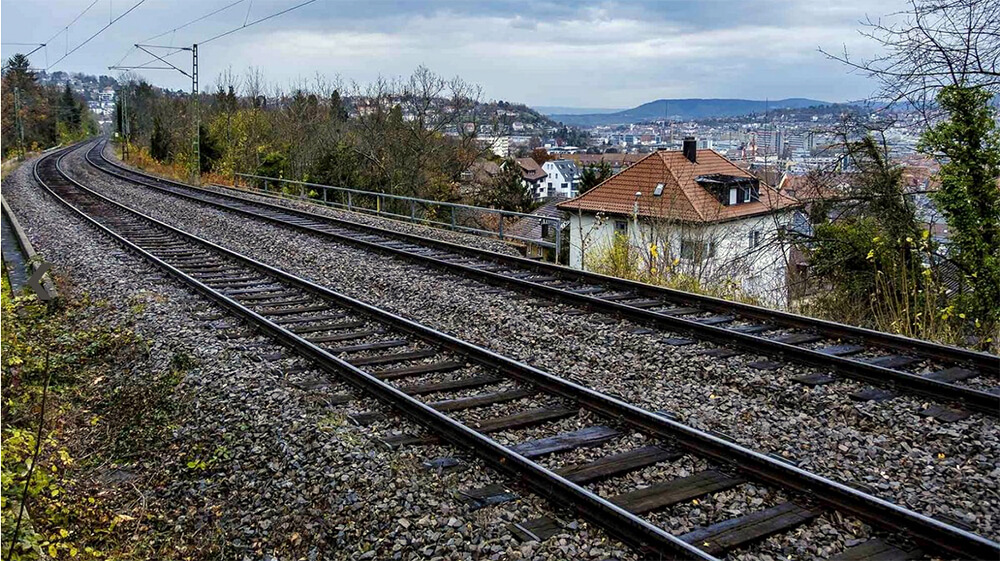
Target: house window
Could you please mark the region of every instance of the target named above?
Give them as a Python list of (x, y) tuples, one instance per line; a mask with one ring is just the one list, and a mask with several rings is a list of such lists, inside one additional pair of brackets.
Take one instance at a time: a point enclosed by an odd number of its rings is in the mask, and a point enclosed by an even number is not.
[(734, 205), (738, 203), (738, 190), (735, 188), (731, 188), (729, 194), (729, 205)]
[(614, 223), (614, 229), (615, 233), (623, 236), (627, 235), (627, 222), (623, 220), (616, 220)]
[(681, 243), (680, 252), (681, 258), (698, 262), (706, 258), (711, 258), (715, 256), (715, 248), (713, 243), (698, 240), (682, 239)]
[(749, 248), (752, 249), (759, 247), (761, 244), (762, 236), (762, 232), (758, 230), (753, 231), (749, 232)]
[(748, 188), (744, 190), (743, 189), (744, 197), (744, 201), (742, 201), (747, 203), (752, 201), (752, 190)]
[(568, 188), (568, 184), (566, 183), (562, 183), (560, 188), (564, 190)]

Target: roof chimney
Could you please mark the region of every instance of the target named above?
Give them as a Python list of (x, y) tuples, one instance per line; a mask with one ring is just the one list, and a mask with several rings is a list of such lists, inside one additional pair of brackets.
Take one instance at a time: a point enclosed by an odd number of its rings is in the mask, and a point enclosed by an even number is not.
[(694, 136), (688, 136), (683, 139), (683, 154), (691, 163), (697, 163), (697, 142)]

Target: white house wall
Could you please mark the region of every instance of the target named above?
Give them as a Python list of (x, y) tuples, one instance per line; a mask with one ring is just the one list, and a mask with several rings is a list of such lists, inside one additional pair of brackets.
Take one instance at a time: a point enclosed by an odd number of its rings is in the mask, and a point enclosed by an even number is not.
[[(787, 251), (779, 236), (780, 229), (791, 219), (791, 212), (697, 226), (674, 224), (653, 225), (640, 218), (637, 228), (631, 217), (606, 216), (599, 224), (595, 214), (570, 214), (570, 267), (583, 268), (585, 261), (589, 262), (613, 243), (616, 221), (626, 221), (628, 228), (628, 238), (632, 246), (638, 249), (641, 255), (648, 256), (650, 243), (655, 243), (659, 254), (664, 262), (670, 262), (675, 270), (715, 283), (729, 281), (737, 283), (744, 292), (769, 304), (782, 306), (787, 304)], [(684, 238), (715, 243), (715, 256), (699, 262), (681, 258), (681, 243)], [(760, 244), (755, 248), (750, 248), (750, 236), (752, 231), (760, 231)], [(677, 265), (671, 263), (677, 258)]]

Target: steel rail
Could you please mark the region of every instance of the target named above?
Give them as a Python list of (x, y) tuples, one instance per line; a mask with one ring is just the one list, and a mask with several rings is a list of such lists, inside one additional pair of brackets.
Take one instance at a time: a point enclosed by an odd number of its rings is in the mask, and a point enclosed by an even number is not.
[[(115, 168), (151, 180), (198, 192), (224, 197), (350, 228), (405, 240), (412, 243), (437, 247), (441, 249), (499, 262), (513, 266), (566, 276), (578, 281), (620, 287), (624, 290), (633, 290), (652, 297), (665, 297), (672, 301), (703, 307), (709, 310), (723, 312), (737, 312), (742, 315), (791, 327), (811, 329), (834, 338), (854, 338), (897, 350), (918, 352), (922, 355), (957, 362), (967, 362), (987, 370), (1000, 371), (1000, 356), (984, 352), (927, 341), (753, 305), (629, 280), (491, 251), (354, 222), (283, 205), (248, 199), (240, 195), (255, 194), (225, 186), (221, 187), (239, 194), (228, 194), (160, 177), (126, 167), (107, 158), (102, 149), (101, 160)], [(285, 222), (269, 219), (287, 226), (355, 242), (359, 240)], [(135, 179), (111, 172), (97, 165), (88, 152), (85, 157), (91, 165), (127, 181), (135, 182)], [(188, 197), (223, 208), (231, 208), (221, 204), (192, 197)], [(471, 268), (447, 264), (453, 268)], [(247, 213), (262, 219), (268, 217)], [(367, 246), (382, 246), (361, 242)]]
[[(110, 204), (144, 218), (191, 240), (209, 247), (247, 265), (282, 279), (300, 288), (323, 296), (401, 330), (459, 353), (485, 366), (497, 368), (512, 377), (577, 403), (582, 407), (636, 429), (646, 431), (757, 479), (811, 498), (829, 508), (848, 512), (878, 527), (905, 533), (921, 544), (964, 557), (994, 558), (1000, 555), (1000, 544), (881, 499), (676, 421), (672, 420), (477, 346), (279, 270), (162, 223), (92, 191), (69, 178), (73, 183)], [(397, 400), (406, 401), (403, 410), (426, 426), (441, 421), (439, 413), (310, 343), (304, 341), (303, 352), (321, 363), (328, 363), (394, 406)], [(225, 296), (218, 295), (218, 299), (227, 308), (259, 323), (270, 333), (293, 347), (299, 348), (301, 338), (269, 321)], [(460, 440), (480, 452), (495, 453), (488, 445), (497, 444), (486, 437), (454, 434), (468, 427), (448, 425), (446, 438)], [(589, 492), (558, 477), (555, 481), (559, 490), (570, 489), (576, 494)], [(523, 464), (547, 472), (544, 468), (513, 453), (519, 467)], [(600, 507), (614, 506), (599, 497), (583, 496)], [(191, 278), (200, 291), (211, 297), (216, 292)], [(529, 478), (532, 488), (539, 486), (539, 481)], [(542, 494), (552, 497), (544, 488)], [(145, 251), (133, 246), (145, 255)]]
[[(363, 240), (259, 214), (249, 210), (149, 184), (105, 168), (94, 162), (89, 151), (85, 157), (91, 165), (111, 175), (183, 198), (272, 222), (316, 235), (321, 235), (368, 249), (430, 264), (446, 270), (456, 270), (465, 275), (577, 305), (618, 315), (656, 326), (694, 334), (717, 343), (735, 345), (752, 352), (782, 356), (817, 367), (830, 367), (845, 376), (881, 386), (887, 386), (938, 399), (961, 402), (970, 408), (991, 416), (1000, 417), (1000, 395), (928, 378), (914, 374), (753, 335), (680, 317), (634, 307), (629, 305), (505, 275)], [(275, 204), (255, 201), (152, 176), (126, 168), (107, 159), (102, 150), (101, 157), (109, 165), (153, 182), (164, 183), (192, 191), (229, 198), (240, 202), (403, 240), (412, 243), (498, 262), (508, 266), (561, 276), (576, 281), (610, 286), (655, 298), (666, 298), (677, 303), (703, 307), (708, 310), (740, 314), (780, 325), (814, 330), (831, 338), (859, 339), (873, 345), (919, 353), (923, 356), (976, 365), (983, 373), (1000, 372), (1000, 356), (933, 343), (730, 301), (668, 289), (550, 264), (387, 230)]]
[[(102, 232), (230, 312), (252, 323), (262, 331), (356, 387), (367, 392), (452, 444), (472, 451), (493, 468), (520, 479), (536, 492), (558, 504), (571, 506), (580, 514), (638, 549), (652, 549), (662, 555), (679, 556), (691, 559), (717, 560), (710, 555), (614, 504), (436, 410), (237, 302), (148, 252), (69, 203), (44, 182), (38, 174), (38, 159), (33, 168), (34, 178), (55, 198)], [(391, 325), (397, 325), (434, 343), (433, 330), (324, 288), (180, 230), (92, 191), (67, 175), (60, 167), (64, 152), (55, 165), (63, 177), (79, 189), (109, 205), (150, 222), (197, 245), (201, 245), (290, 284), (335, 301)]]
[[(107, 158), (102, 149), (100, 158), (109, 165), (152, 181), (165, 183), (186, 189), (229, 198), (351, 228), (365, 230), (375, 234), (394, 237), (422, 245), (433, 245), (443, 249), (517, 266), (571, 277), (578, 281), (617, 286), (651, 296), (665, 296), (671, 300), (702, 307), (715, 311), (735, 312), (761, 320), (776, 321), (787, 326), (811, 329), (836, 337), (856, 338), (889, 348), (906, 351), (916, 351), (927, 356), (958, 362), (967, 362), (987, 369), (991, 368), (1000, 371), (1000, 356), (964, 348), (927, 341), (753, 305), (629, 280), (509, 255), (354, 222), (287, 206), (248, 199), (239, 195), (256, 194), (226, 186), (219, 186), (239, 194), (228, 194), (156, 176), (124, 166)], [(109, 172), (95, 164), (88, 153), (85, 158), (101, 171)], [(119, 176), (132, 182), (136, 179)]]

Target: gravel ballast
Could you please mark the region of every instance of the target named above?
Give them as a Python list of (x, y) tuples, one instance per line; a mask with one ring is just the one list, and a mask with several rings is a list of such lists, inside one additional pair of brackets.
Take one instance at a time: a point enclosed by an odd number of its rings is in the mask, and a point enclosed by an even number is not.
[(69, 162), (71, 170), (109, 195), (192, 232), (364, 300), (414, 318), (426, 324), (624, 398), (645, 408), (670, 410), (694, 426), (717, 430), (752, 448), (794, 460), (802, 467), (841, 481), (866, 485), (877, 495), (929, 515), (943, 515), (962, 521), (984, 536), (996, 539), (1000, 472), (995, 420), (979, 415), (948, 425), (916, 415), (920, 401), (906, 395), (887, 402), (854, 403), (845, 396), (862, 385), (847, 380), (809, 390), (788, 382), (791, 375), (811, 372), (806, 368), (791, 364), (774, 371), (755, 371), (746, 365), (762, 357), (740, 356), (719, 360), (694, 354), (708, 346), (671, 347), (658, 342), (664, 332), (647, 335), (631, 333), (638, 327), (624, 322), (605, 324), (600, 315), (567, 316), (567, 308), (505, 292), (485, 293), (477, 283), (439, 272), (431, 274), (419, 266), (187, 202), (112, 179), (86, 167), (78, 154)]
[[(66, 286), (65, 298), (95, 297), (109, 301), (108, 322), (129, 321), (136, 333), (150, 340), (149, 362), (135, 368), (165, 368), (177, 352), (189, 353), (197, 363), (177, 388), (184, 406), (169, 443), (144, 475), (157, 484), (141, 491), (183, 558), (286, 559), (392, 559), (396, 558), (487, 559), (636, 559), (634, 553), (601, 531), (552, 509), (544, 500), (522, 491), (519, 499), (477, 512), (467, 508), (457, 492), (505, 480), (475, 460), (463, 459), (465, 467), (442, 474), (421, 466), (426, 459), (462, 455), (452, 447), (435, 446), (390, 450), (376, 440), (388, 430), (418, 430), (390, 414), (384, 426), (356, 427), (345, 416), (351, 408), (373, 408), (359, 400), (333, 407), (329, 400), (349, 389), (317, 372), (283, 372), (301, 362), (291, 356), (276, 363), (263, 358), (283, 349), (248, 330), (236, 320), (105, 238), (46, 194), (32, 181), (28, 164), (4, 179), (4, 193), (36, 246)], [(568, 521), (565, 532), (542, 543), (518, 541), (508, 530), (509, 522), (520, 522), (541, 516), (559, 516)]]

